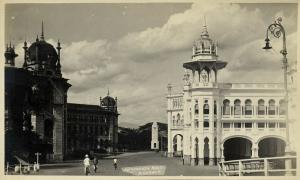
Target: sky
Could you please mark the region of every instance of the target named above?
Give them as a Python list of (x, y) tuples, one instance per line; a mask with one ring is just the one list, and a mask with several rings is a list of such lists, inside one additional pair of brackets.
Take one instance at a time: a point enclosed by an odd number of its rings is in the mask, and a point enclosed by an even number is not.
[(175, 91), (180, 92), (182, 89), (184, 69), (181, 64), (191, 60), (192, 46), (193, 42), (200, 37), (205, 19), (211, 39), (218, 42), (219, 59), (228, 62), (227, 67), (218, 73), (218, 82), (247, 83), (256, 82), (261, 83), (272, 82), (277, 83), (282, 81), (281, 57), (282, 39), (270, 37), (273, 50), (267, 51), (262, 50), (267, 27), (278, 17), (283, 17), (282, 23), (286, 30), (288, 57), (289, 62), (296, 62), (297, 36), (297, 4), (237, 4), (229, 3), (219, 4), (200, 2), (198, 3), (139, 3), (71, 4), (8, 4), (5, 8), (5, 40), (7, 44), (10, 40), (16, 47), (16, 53), (20, 54), (16, 61), (17, 66), (21, 67), (24, 55), (22, 48), (24, 40), (30, 43), (35, 41), (35, 36), (40, 35), (42, 19), (44, 21), (45, 39), (55, 47), (58, 39), (62, 42), (61, 60), (63, 75), (72, 85), (68, 93), (68, 102), (74, 103), (99, 104), (99, 96), (105, 97), (109, 88), (110, 96), (118, 98), (119, 124), (141, 125), (153, 121), (167, 122), (166, 109), (166, 102), (167, 84), (172, 83)]

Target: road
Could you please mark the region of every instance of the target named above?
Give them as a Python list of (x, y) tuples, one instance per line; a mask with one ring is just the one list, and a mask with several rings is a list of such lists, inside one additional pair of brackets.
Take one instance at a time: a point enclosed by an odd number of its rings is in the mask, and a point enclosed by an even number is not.
[[(127, 153), (121, 154), (117, 156), (118, 162), (118, 166), (117, 170), (114, 169), (113, 164), (113, 157), (108, 157), (103, 159), (99, 159), (99, 164), (97, 173), (91, 172), (90, 176), (121, 176), (144, 175), (151, 175), (174, 176), (218, 176), (218, 170), (217, 166), (199, 166), (195, 167), (191, 166), (183, 166), (181, 160), (177, 158), (170, 158), (162, 157), (160, 153), (152, 152), (139, 152), (135, 153)], [(83, 170), (83, 166), (81, 161), (75, 161), (73, 162), (56, 164), (49, 166), (41, 166), (41, 171), (33, 174), (37, 175), (84, 175)]]

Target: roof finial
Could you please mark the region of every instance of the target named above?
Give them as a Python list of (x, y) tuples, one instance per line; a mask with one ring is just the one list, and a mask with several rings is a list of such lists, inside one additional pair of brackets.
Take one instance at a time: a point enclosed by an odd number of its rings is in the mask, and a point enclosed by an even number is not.
[(41, 39), (44, 40), (44, 30), (43, 19), (42, 21), (42, 26)]
[(203, 18), (203, 24), (204, 22), (203, 26), (203, 30), (201, 36), (203, 37), (204, 36), (208, 37), (209, 35), (207, 30), (206, 19), (205, 14)]
[(10, 40), (9, 46), (11, 49), (11, 42)]
[(107, 96), (109, 96), (109, 87), (108, 89)]

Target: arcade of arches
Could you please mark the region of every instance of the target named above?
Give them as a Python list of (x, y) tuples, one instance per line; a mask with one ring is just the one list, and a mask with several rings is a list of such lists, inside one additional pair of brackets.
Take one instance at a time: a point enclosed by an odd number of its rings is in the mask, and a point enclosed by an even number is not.
[(234, 137), (226, 140), (223, 144), (223, 149), (224, 147), (223, 153), (225, 161), (231, 160), (242, 159), (248, 159), (257, 157), (261, 158), (268, 157), (284, 156), (285, 146), (285, 141), (279, 138), (275, 137), (269, 137), (261, 139), (258, 143), (254, 143), (248, 139), (241, 137)]

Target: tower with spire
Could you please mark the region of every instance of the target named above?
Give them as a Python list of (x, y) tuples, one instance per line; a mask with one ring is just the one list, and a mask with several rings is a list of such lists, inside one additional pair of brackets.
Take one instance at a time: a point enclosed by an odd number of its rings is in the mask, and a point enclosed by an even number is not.
[[(44, 152), (40, 152), (48, 155), (44, 157), (51, 157), (47, 160), (58, 161), (63, 160), (65, 153), (65, 137), (64, 133), (66, 117), (67, 97), (68, 88), (72, 85), (68, 83), (68, 79), (63, 78), (61, 71), (61, 57), (60, 59), (61, 45), (59, 40), (56, 48), (45, 40), (44, 23), (42, 20), (41, 29), (41, 33), (29, 47), (26, 39), (23, 46), (24, 52), (24, 62), (22, 68), (6, 68), (5, 74), (6, 78), (6, 89), (8, 96), (6, 97), (7, 109), (18, 109), (18, 112), (14, 112), (14, 114), (20, 114), (17, 119), (13, 119), (10, 121), (19, 121), (11, 124), (20, 123), (13, 129), (22, 129), (22, 124), (32, 124), (32, 131), (36, 132), (47, 145)], [(6, 66), (15, 66), (15, 59), (18, 55), (14, 52), (15, 48), (10, 44), (6, 46), (5, 57), (5, 62)], [(13, 100), (20, 96), (17, 103), (9, 103)], [(19, 95), (11, 94), (17, 91)], [(16, 108), (19, 104), (25, 106)], [(20, 84), (24, 85), (24, 89), (20, 87)], [(8, 118), (15, 116), (8, 114)], [(14, 111), (8, 111), (9, 113)], [(24, 114), (24, 117), (20, 116)]]
[(226, 83), (218, 82), (218, 71), (226, 67), (227, 62), (220, 60), (217, 51), (218, 47), (217, 43), (210, 38), (206, 22), (204, 21), (203, 29), (198, 39), (193, 43), (192, 50), (192, 57), (182, 64), (185, 69), (183, 91), (174, 93), (170, 84), (167, 85), (168, 92), (167, 97), (168, 137), (168, 157), (176, 156), (183, 157), (184, 165), (200, 166), (203, 165), (217, 165), (219, 162), (231, 160), (250, 159), (269, 157), (283, 156), (286, 144), (286, 129), (285, 118), (287, 118), (287, 114), (285, 102), (285, 91), (282, 84), (278, 83), (251, 83), (247, 82), (231, 83)]
[(192, 56), (190, 61), (183, 63), (183, 67), (188, 70), (191, 70), (192, 74), (192, 85), (212, 87), (213, 86), (217, 83), (217, 71), (223, 68), (227, 65), (227, 63), (218, 59), (217, 49), (218, 47), (217, 43), (212, 40), (209, 35), (207, 28), (206, 21), (203, 26), (203, 29), (199, 39), (196, 40), (193, 45), (192, 50)]

